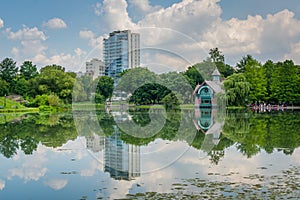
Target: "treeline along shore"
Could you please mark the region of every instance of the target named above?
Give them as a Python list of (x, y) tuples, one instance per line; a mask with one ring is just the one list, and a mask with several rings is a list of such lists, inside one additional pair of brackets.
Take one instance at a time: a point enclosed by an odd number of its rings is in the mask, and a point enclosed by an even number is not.
[[(157, 75), (145, 68), (138, 68), (127, 70), (121, 73), (120, 77), (133, 70), (135, 71), (131, 78), (132, 82), (138, 81), (142, 77), (150, 82), (135, 90), (130, 96), (130, 103), (137, 105), (163, 104), (168, 107), (172, 108), (182, 104), (189, 104), (193, 102), (193, 98), (190, 92), (184, 88), (173, 90), (172, 89), (185, 84), (180, 82), (187, 82), (190, 88), (195, 88), (197, 84), (201, 84), (205, 80), (209, 80), (213, 70), (217, 67), (221, 75), (227, 106), (240, 106), (266, 104), (277, 105), (296, 106), (300, 106), (300, 66), (295, 64), (292, 60), (287, 60), (280, 62), (274, 62), (270, 60), (262, 64), (250, 55), (244, 57), (234, 66), (226, 65), (224, 56), (218, 48), (210, 49), (209, 56), (206, 60), (188, 67), (184, 72), (170, 72)], [(19, 67), (12, 58), (4, 58), (0, 64), (0, 110), (9, 109), (19, 107), (23, 109), (28, 107), (40, 108), (40, 110), (50, 110), (67, 107), (72, 103), (76, 103), (80, 104), (90, 102), (98, 104), (104, 104), (112, 99), (113, 93), (115, 90), (114, 81), (111, 77), (105, 76), (101, 76), (94, 80), (89, 75), (84, 75), (80, 77), (76, 77), (76, 73), (72, 72), (66, 72), (65, 67), (54, 64), (45, 66), (38, 70), (36, 65), (29, 61), (24, 61)], [(8, 103), (9, 99), (12, 95), (19, 96), (19, 104)], [(153, 83), (150, 81), (158, 78), (165, 81), (165, 84)], [(178, 91), (183, 98), (180, 100), (175, 96)]]

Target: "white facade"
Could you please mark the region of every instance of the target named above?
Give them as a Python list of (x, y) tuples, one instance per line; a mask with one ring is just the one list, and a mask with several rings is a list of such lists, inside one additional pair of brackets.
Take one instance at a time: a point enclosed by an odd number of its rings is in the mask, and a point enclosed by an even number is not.
[(120, 74), (122, 71), (140, 66), (140, 35), (137, 33), (133, 33), (129, 30), (125, 30), (123, 31), (115, 31), (109, 34), (109, 37), (103, 40), (104, 46), (104, 61), (106, 68), (105, 75), (109, 76), (115, 79), (118, 79)]
[(95, 59), (90, 60), (92, 61), (86, 62), (86, 74), (94, 78), (93, 79), (93, 80), (100, 76), (104, 76), (105, 74), (105, 66), (104, 62), (98, 59), (94, 58)]

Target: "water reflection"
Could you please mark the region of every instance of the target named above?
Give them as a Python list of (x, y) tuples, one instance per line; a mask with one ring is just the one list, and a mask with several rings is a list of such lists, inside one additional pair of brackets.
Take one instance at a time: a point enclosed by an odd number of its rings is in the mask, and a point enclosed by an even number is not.
[[(294, 111), (262, 113), (257, 113), (234, 111), (228, 112), (224, 118), (219, 116), (218, 112), (213, 109), (205, 109), (194, 112), (187, 109), (183, 115), (178, 112), (171, 112), (167, 113), (167, 118), (164, 128), (157, 133), (147, 138), (139, 138), (131, 135), (118, 128), (114, 116), (123, 121), (131, 120), (143, 127), (151, 121), (148, 114), (145, 110), (139, 110), (131, 111), (127, 115), (115, 113), (111, 113), (99, 112), (95, 118), (90, 116), (89, 113), (80, 113), (83, 124), (76, 124), (77, 131), (71, 114), (64, 114), (40, 115), (36, 114), (16, 115), (4, 115), (0, 116), (0, 153), (8, 159), (15, 155), (19, 149), (28, 155), (32, 154), (40, 143), (48, 147), (60, 147), (69, 140), (75, 140), (79, 135), (86, 137), (87, 143), (87, 148), (95, 152), (101, 152), (105, 147), (106, 143), (105, 139), (114, 138), (130, 145), (141, 146), (147, 145), (159, 138), (164, 140), (173, 141), (184, 141), (194, 148), (205, 150), (205, 140), (207, 139), (213, 144), (211, 149), (208, 148), (207, 152), (217, 149), (222, 150), (237, 143), (237, 150), (248, 157), (254, 156), (262, 150), (271, 153), (275, 150), (281, 151), (288, 155), (292, 154), (295, 148), (300, 147), (299, 128), (299, 112)], [(186, 126), (180, 129), (180, 121), (185, 121)], [(99, 130), (94, 124), (100, 125), (103, 131)], [(186, 119), (181, 116), (188, 116)], [(195, 120), (188, 121), (191, 118)]]
[(109, 172), (111, 177), (117, 180), (131, 180), (135, 178), (140, 176), (140, 147), (135, 145), (130, 144), (126, 144), (126, 143), (120, 139), (121, 133), (118, 127), (114, 125), (114, 133), (110, 136), (105, 139), (104, 165), (105, 165), (104, 170), (105, 172)]
[[(0, 163), (0, 199), (59, 199), (63, 197), (67, 199), (79, 199), (85, 196), (89, 199), (104, 198), (126, 198), (126, 194), (131, 194), (151, 192), (182, 194), (183, 190), (194, 194), (200, 191), (204, 192), (205, 184), (212, 188), (216, 187), (213, 193), (217, 195), (221, 194), (228, 195), (224, 190), (230, 191), (230, 195), (237, 196), (241, 190), (240, 185), (250, 191), (258, 191), (257, 186), (262, 188), (260, 196), (267, 192), (277, 191), (280, 196), (280, 187), (274, 188), (278, 184), (283, 185), (290, 193), (290, 197), (299, 196), (300, 187), (298, 183), (300, 170), (299, 148), (300, 144), (300, 112), (286, 112), (255, 113), (244, 111), (228, 111), (224, 117), (212, 110), (205, 110), (198, 115), (192, 110), (185, 110), (183, 115), (179, 112), (168, 112), (166, 122), (162, 130), (148, 138), (138, 138), (128, 134), (120, 129), (115, 122), (114, 113), (98, 112), (96, 116), (83, 112), (77, 113), (83, 123), (75, 124), (72, 114), (59, 114), (49, 115), (45, 114), (7, 115), (0, 115)], [(144, 127), (150, 121), (149, 116), (145, 110), (131, 110), (128, 115), (121, 114), (119, 120), (132, 120)], [(203, 151), (207, 134), (212, 136), (210, 140), (213, 145), (211, 151), (204, 151), (205, 157), (199, 160), (199, 152)], [(179, 129), (181, 120), (185, 120), (185, 125)], [(265, 195), (266, 199), (271, 196)], [(96, 129), (100, 126), (102, 130)]]

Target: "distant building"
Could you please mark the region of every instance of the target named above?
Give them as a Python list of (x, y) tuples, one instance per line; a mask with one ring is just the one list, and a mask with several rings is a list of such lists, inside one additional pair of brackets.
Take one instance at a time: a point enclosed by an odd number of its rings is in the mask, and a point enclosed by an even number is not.
[(104, 46), (104, 61), (106, 69), (105, 70), (105, 75), (112, 77), (114, 79), (118, 79), (122, 71), (140, 66), (140, 35), (137, 33), (133, 33), (129, 30), (124, 30), (122, 31), (115, 31), (109, 34), (109, 37), (103, 40)]
[(220, 93), (224, 94), (224, 91), (221, 86), (222, 86), (222, 84), (220, 80), (220, 75), (221, 75), (217, 68), (216, 67), (212, 74), (212, 81), (209, 81), (205, 80), (202, 84), (198, 84), (195, 89), (193, 93), (193, 94), (195, 98), (195, 106), (199, 106), (201, 108), (206, 108), (215, 107), (217, 106), (216, 97), (217, 94)]
[(99, 77), (100, 76), (104, 76), (105, 74), (105, 63), (102, 61), (98, 59), (94, 58), (95, 59), (90, 60), (92, 61), (86, 62), (86, 75), (93, 77), (93, 80)]

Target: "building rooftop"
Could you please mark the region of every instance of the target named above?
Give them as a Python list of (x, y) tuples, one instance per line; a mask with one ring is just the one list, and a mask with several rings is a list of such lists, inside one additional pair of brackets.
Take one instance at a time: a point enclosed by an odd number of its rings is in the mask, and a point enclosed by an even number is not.
[(216, 81), (205, 81), (206, 84), (213, 89), (215, 93), (224, 93), (224, 91), (221, 86), (221, 83)]
[(218, 67), (216, 67), (212, 74), (212, 76), (220, 76), (221, 75), (218, 69), (216, 68)]

